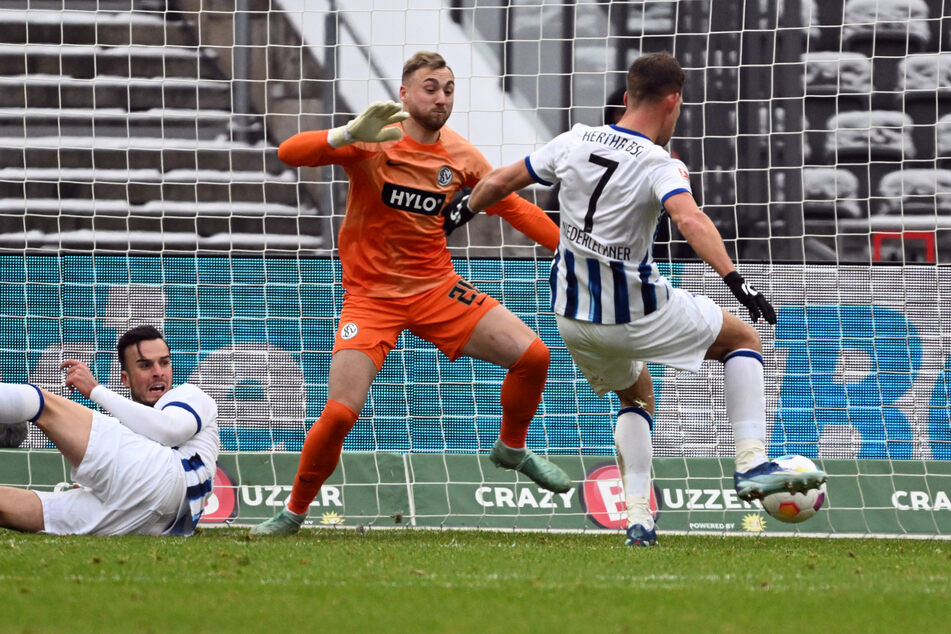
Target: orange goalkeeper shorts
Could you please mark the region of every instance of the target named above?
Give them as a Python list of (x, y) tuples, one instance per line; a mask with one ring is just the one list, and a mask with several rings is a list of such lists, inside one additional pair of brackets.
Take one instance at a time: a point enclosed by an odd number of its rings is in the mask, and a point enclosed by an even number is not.
[(370, 356), (377, 368), (381, 368), (388, 353), (393, 349), (401, 332), (407, 330), (434, 345), (451, 360), (458, 358), (478, 323), (488, 311), (499, 304), (497, 300), (480, 291), (461, 277), (451, 277), (444, 283), (432, 289), (416, 295), (397, 298), (379, 298), (345, 294), (334, 345), (334, 353), (346, 349), (361, 350)]

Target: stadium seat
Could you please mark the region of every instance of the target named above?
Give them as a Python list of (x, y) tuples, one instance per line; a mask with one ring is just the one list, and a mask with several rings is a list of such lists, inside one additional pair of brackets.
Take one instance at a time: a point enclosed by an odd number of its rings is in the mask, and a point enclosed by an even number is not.
[(805, 95), (834, 95), (838, 96), (853, 95), (858, 96), (871, 94), (872, 90), (872, 69), (871, 60), (861, 53), (849, 52), (821, 51), (802, 54), (801, 59), (805, 66)]
[[(878, 212), (882, 214), (906, 216), (910, 215), (931, 216), (951, 216), (951, 170), (941, 169), (904, 169), (884, 175), (878, 187)], [(916, 223), (913, 228), (920, 229), (925, 227)]]
[(626, 7), (624, 25), (627, 33), (634, 35), (668, 35), (675, 32), (677, 27), (677, 7), (675, 3), (648, 2), (635, 2)]
[[(933, 127), (939, 119), (951, 113), (951, 53), (922, 53), (907, 56), (900, 64), (898, 88), (902, 91), (903, 111), (911, 117), (915, 124), (914, 135), (919, 157), (936, 157), (936, 133)], [(941, 137), (942, 131), (938, 130), (937, 137)]]
[(0, 141), (8, 154), (0, 173), (0, 248), (86, 248), (94, 243), (102, 248), (187, 251), (207, 250), (317, 249), (323, 244), (319, 224), (305, 231), (299, 222), (317, 223), (317, 213), (305, 204), (302, 212), (297, 176), (277, 159), (275, 148), (264, 143), (260, 132), (242, 136), (235, 127), (231, 83), (211, 49), (196, 46), (188, 25), (166, 10), (164, 1), (143, 0), (133, 4), (80, 0), (63, 7), (34, 2), (30, 11), (0, 10), (0, 36), (15, 45), (0, 48)]
[(938, 120), (934, 130), (934, 134), (936, 141), (936, 150), (937, 166), (943, 168), (947, 168), (951, 167), (951, 113), (943, 116)]
[(871, 60), (859, 53), (845, 52), (822, 51), (802, 54), (800, 58), (804, 71), (804, 84), (801, 94), (805, 96), (804, 112), (807, 123), (804, 149), (806, 164), (822, 163), (824, 145), (828, 138), (828, 133), (825, 129), (826, 122), (837, 113), (847, 111), (868, 111), (871, 107), (871, 97), (873, 90)]
[(933, 99), (936, 92), (943, 97), (951, 96), (951, 53), (920, 53), (909, 55), (900, 62), (900, 82), (899, 87), (909, 98), (920, 98)]
[(930, 42), (929, 9), (925, 0), (848, 0), (845, 4), (842, 37), (843, 45), (850, 50), (862, 52), (869, 55), (896, 55), (919, 51), (925, 48)]
[(859, 179), (851, 172), (833, 167), (810, 167), (802, 169), (803, 193), (803, 209), (810, 233), (836, 233), (837, 219), (842, 218), (858, 218), (866, 215), (862, 210), (867, 199), (861, 195), (859, 188)]
[(912, 136), (912, 120), (908, 115), (896, 111), (875, 110), (846, 112), (833, 115), (827, 122), (828, 135), (826, 139), (825, 149), (828, 156), (838, 162), (881, 160), (898, 160), (916, 157), (916, 152)]

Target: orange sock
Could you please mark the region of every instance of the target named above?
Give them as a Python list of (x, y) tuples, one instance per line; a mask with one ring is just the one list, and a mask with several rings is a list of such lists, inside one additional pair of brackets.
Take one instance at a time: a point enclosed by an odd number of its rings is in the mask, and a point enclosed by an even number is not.
[(548, 347), (537, 337), (507, 373), (501, 388), (502, 419), (499, 439), (510, 448), (523, 448), (529, 427), (541, 400), (549, 366), (550, 356)]
[(339, 461), (345, 438), (354, 425), (359, 415), (343, 403), (332, 400), (328, 400), (320, 417), (308, 432), (303, 446), (297, 473), (287, 505), (289, 511), (299, 514), (306, 514), (310, 505), (323, 483), (334, 471)]

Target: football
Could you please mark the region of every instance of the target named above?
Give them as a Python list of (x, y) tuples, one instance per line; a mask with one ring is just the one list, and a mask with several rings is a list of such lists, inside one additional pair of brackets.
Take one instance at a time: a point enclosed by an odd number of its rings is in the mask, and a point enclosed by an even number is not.
[[(798, 523), (809, 519), (816, 515), (825, 502), (826, 496), (826, 485), (824, 482), (819, 488), (810, 490), (804, 493), (779, 492), (766, 496), (762, 501), (763, 508), (773, 517), (781, 521), (789, 523)], [(798, 455), (785, 455), (772, 460), (785, 469), (793, 469), (802, 471), (819, 469), (814, 462), (808, 458)]]

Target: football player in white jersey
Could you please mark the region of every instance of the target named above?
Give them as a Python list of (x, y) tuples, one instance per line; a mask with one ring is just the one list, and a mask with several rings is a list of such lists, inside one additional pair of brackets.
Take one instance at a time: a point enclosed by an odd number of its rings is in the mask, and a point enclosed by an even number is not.
[(116, 343), (122, 382), (131, 392), (131, 401), (98, 383), (87, 365), (72, 359), (63, 362), (66, 386), (83, 394), (110, 413), (110, 417), (31, 384), (0, 383), (0, 425), (30, 421), (34, 423), (69, 461), (76, 488), (52, 492), (0, 487), (0, 526), (26, 532), (107, 535), (132, 534), (159, 535), (191, 535), (211, 494), (219, 447), (216, 403), (195, 385), (185, 384), (173, 388), (170, 349), (160, 332), (152, 326), (139, 326), (123, 334)]
[(654, 397), (647, 361), (697, 373), (704, 358), (724, 362), (726, 410), (736, 436), (736, 472), (734, 480), (739, 497), (748, 501), (782, 490), (804, 490), (817, 487), (827, 478), (823, 472), (785, 472), (767, 458), (762, 346), (757, 330), (705, 297), (674, 288), (660, 273), (652, 257), (653, 237), (665, 211), (697, 254), (717, 272), (756, 322), (761, 317), (773, 325), (777, 317), (771, 304), (739, 275), (713, 222), (696, 206), (685, 165), (663, 149), (671, 138), (681, 110), (684, 73), (676, 59), (663, 52), (638, 57), (628, 71), (624, 114), (616, 124), (594, 127), (578, 124), (516, 164), (494, 170), (475, 187), (467, 205), (476, 214), (503, 196), (536, 182), (546, 185), (560, 184), (561, 238), (551, 271), (552, 302), (559, 331), (578, 367), (599, 396), (614, 390), (622, 404), (614, 434), (628, 511), (627, 544), (634, 546), (656, 545), (656, 533), (649, 505)]

